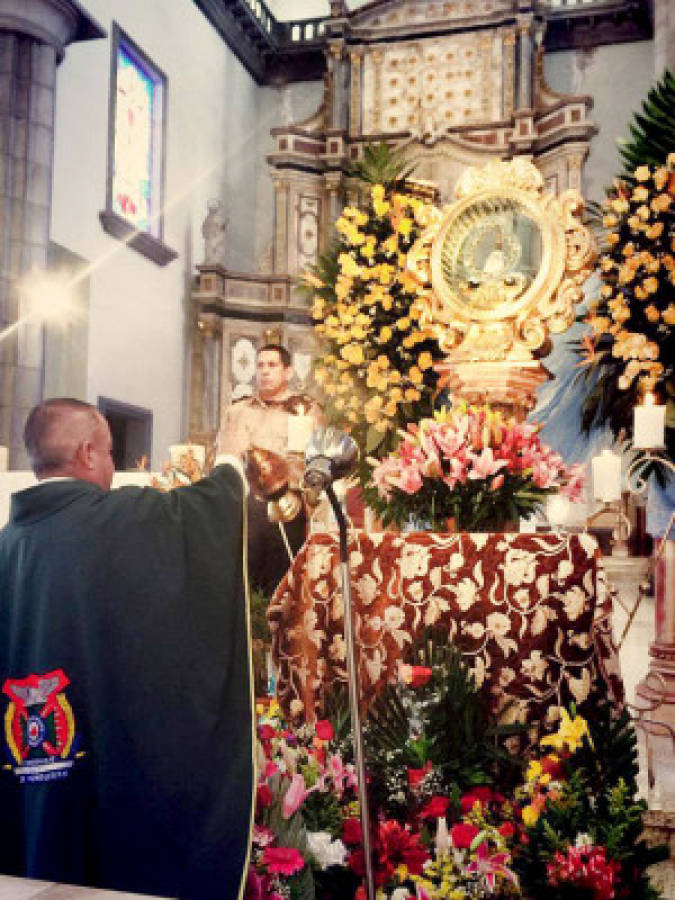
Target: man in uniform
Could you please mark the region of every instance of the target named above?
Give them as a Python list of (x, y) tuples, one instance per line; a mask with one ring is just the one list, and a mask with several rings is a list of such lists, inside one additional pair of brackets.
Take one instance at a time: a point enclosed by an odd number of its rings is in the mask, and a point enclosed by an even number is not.
[(0, 533), (0, 683), (3, 724), (0, 781), (0, 872), (14, 875), (195, 900), (229, 900), (238, 896), (248, 854), (253, 794), (253, 752), (247, 616), (242, 558), (244, 487), (238, 460), (218, 464), (209, 478), (169, 493), (132, 487), (109, 491), (113, 470), (109, 426), (94, 407), (74, 400), (58, 399), (43, 402), (29, 414), (24, 438), (39, 484), (13, 495), (9, 524)]
[[(310, 396), (300, 393), (291, 393), (289, 385), (293, 372), (290, 354), (286, 348), (278, 344), (266, 344), (259, 350), (256, 363), (256, 389), (253, 396), (235, 401), (229, 409), (222, 424), (219, 436), (219, 445), (222, 451), (243, 457), (252, 446), (269, 451), (285, 459), (289, 470), (289, 487), (298, 489), (304, 470), (304, 459), (302, 453), (288, 454), (289, 418), (295, 415), (311, 415), (318, 424), (321, 420), (320, 410)], [(290, 565), (288, 551), (278, 525), (269, 521), (266, 502), (252, 493), (249, 498), (249, 534), (248, 557), (251, 583), (269, 598)], [(296, 553), (306, 538), (306, 517), (302, 508), (297, 517), (284, 526), (292, 551)]]

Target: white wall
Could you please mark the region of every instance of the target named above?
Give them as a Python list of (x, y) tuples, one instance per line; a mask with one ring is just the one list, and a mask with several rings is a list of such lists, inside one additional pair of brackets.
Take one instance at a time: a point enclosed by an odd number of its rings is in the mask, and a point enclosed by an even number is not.
[[(187, 286), (195, 265), (203, 259), (203, 241), (200, 230), (209, 197), (221, 196), (230, 207), (231, 267), (246, 269), (254, 266), (255, 206), (259, 132), (256, 85), (193, 3), (161, 0), (87, 0), (83, 5), (109, 32), (108, 39), (70, 46), (58, 71), (51, 239), (92, 262), (89, 329), (89, 358), (86, 399), (95, 402), (100, 395), (152, 410), (154, 418), (153, 465), (157, 466), (168, 456), (168, 446), (184, 437)], [(180, 256), (164, 269), (104, 233), (97, 216), (105, 206), (110, 57), (112, 17), (168, 77), (168, 91), (164, 239)]]
[(654, 80), (654, 46), (651, 40), (626, 44), (602, 46), (589, 51), (568, 51), (545, 54), (545, 73), (551, 88), (559, 92), (593, 96), (594, 102), (590, 117), (600, 129), (592, 141), (584, 172), (584, 196), (599, 202), (604, 196), (604, 188), (624, 169), (617, 150), (617, 139), (629, 137), (628, 125), (641, 104)]

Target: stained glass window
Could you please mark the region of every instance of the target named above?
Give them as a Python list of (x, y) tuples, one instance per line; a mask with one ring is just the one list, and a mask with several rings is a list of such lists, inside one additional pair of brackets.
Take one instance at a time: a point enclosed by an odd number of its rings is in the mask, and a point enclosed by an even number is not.
[(116, 29), (113, 51), (113, 100), (111, 120), (111, 163), (108, 209), (139, 231), (161, 238), (160, 215), (162, 206), (161, 187), (163, 116), (165, 78), (120, 29)]

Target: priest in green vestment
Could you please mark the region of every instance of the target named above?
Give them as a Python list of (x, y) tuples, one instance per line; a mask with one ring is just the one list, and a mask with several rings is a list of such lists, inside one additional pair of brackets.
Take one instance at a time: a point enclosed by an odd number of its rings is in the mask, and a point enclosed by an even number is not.
[(110, 430), (94, 406), (60, 398), (35, 407), (26, 424), (25, 440), (39, 484), (13, 495), (9, 523), (0, 533), (0, 676), (2, 723), (0, 783), (0, 869), (1, 873), (192, 900), (238, 898), (247, 863), (254, 787), (248, 615), (243, 558), (244, 483), (237, 461), (219, 465), (199, 483), (167, 493), (132, 487), (109, 491), (113, 471)]

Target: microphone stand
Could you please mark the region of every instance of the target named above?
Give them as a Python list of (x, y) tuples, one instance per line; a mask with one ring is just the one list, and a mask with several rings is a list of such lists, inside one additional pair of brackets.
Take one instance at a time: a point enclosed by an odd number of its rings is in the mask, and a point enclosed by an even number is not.
[(365, 758), (360, 708), (359, 674), (356, 662), (352, 607), (351, 588), (347, 539), (347, 521), (342, 508), (335, 494), (332, 484), (327, 483), (325, 490), (334, 512), (338, 525), (339, 532), (343, 606), (344, 633), (345, 639), (350, 709), (355, 761), (358, 783), (358, 793), (365, 865), (366, 895), (368, 900), (375, 900), (376, 896), (373, 869), (370, 818), (367, 792)]

